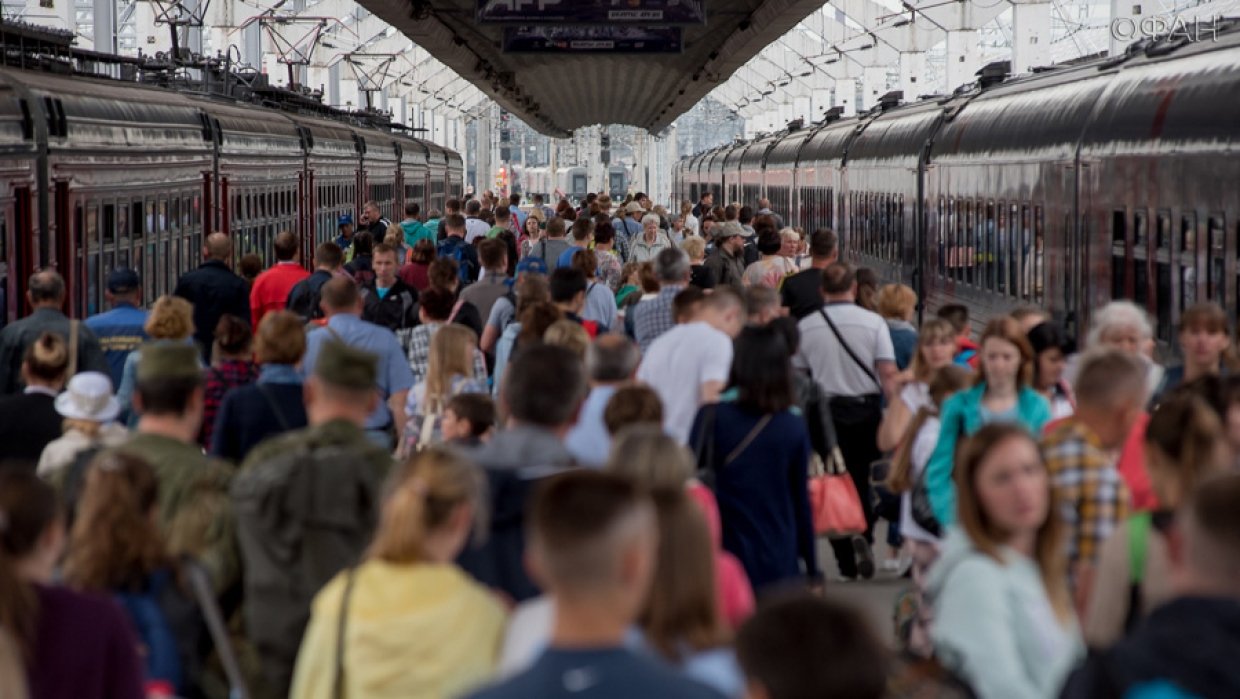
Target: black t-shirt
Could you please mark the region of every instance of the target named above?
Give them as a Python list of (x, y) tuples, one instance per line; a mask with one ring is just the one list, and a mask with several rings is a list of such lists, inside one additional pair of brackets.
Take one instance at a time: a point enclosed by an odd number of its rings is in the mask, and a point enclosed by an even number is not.
[(790, 314), (799, 321), (822, 308), (825, 302), (822, 293), (822, 271), (816, 268), (812, 268), (797, 273), (784, 279), (781, 289), (781, 299), (782, 305), (790, 309)]
[(704, 290), (712, 289), (716, 287), (718, 283), (717, 277), (712, 270), (704, 265), (692, 265), (689, 284)]

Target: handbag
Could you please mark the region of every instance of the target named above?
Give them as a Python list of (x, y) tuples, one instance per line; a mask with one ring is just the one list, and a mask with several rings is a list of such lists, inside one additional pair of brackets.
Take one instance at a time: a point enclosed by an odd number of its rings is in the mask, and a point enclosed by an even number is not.
[(826, 465), (819, 459), (812, 457), (808, 491), (815, 534), (838, 538), (862, 534), (867, 530), (867, 523), (858, 492), (854, 482), (844, 466), (844, 461), (839, 449), (835, 448), (830, 452)]

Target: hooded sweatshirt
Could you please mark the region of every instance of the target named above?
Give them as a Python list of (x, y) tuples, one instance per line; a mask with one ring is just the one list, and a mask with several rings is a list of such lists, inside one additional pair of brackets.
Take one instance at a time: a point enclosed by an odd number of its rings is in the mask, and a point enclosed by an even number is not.
[(1137, 696), (1161, 699), (1232, 699), (1240, 696), (1240, 639), (1240, 599), (1226, 598), (1186, 597), (1169, 602), (1154, 611), (1137, 631), (1108, 650), (1093, 656), (1069, 680), (1062, 695), (1063, 699), (1124, 699)]
[(937, 658), (972, 687), (979, 699), (1049, 699), (1057, 696), (1065, 677), (1084, 652), (1075, 620), (1064, 625), (1056, 617), (1034, 561), (1009, 548), (1000, 549), (1003, 563), (976, 549), (967, 535), (958, 528), (951, 528), (944, 542), (939, 559), (929, 573), (926, 591), (935, 612), (931, 635)]
[(399, 224), (403, 232), (405, 244), (411, 251), (419, 240), (424, 239), (429, 240), (434, 245), (436, 241), (435, 231), (429, 229), (422, 222), (415, 220), (403, 220)]
[[(435, 564), (399, 565), (373, 559), (355, 569), (353, 588), (348, 598), (344, 651), (345, 667), (343, 696), (377, 699), (435, 699), (458, 696), (489, 681), (496, 664), (506, 616), (499, 600), (453, 565)], [(332, 699), (341, 604), (348, 574), (340, 573), (314, 599), (311, 621), (303, 638), (290, 696), (294, 699)]]

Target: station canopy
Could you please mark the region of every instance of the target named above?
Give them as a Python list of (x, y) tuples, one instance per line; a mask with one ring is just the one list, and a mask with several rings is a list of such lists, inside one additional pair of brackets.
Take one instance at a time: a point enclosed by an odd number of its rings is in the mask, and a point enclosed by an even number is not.
[(566, 137), (576, 128), (596, 124), (630, 124), (657, 134), (762, 50), (822, 6), (822, 0), (412, 0), (358, 0), (361, 4), (538, 131), (550, 136)]

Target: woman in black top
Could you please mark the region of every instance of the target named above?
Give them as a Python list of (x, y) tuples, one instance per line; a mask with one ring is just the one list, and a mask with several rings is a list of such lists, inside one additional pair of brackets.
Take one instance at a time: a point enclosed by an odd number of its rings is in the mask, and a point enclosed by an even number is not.
[(68, 373), (70, 358), (66, 342), (60, 335), (48, 332), (43, 334), (26, 349), (21, 369), (22, 378), (25, 388), (23, 393), (0, 398), (0, 469), (17, 468), (32, 473), (44, 448), (62, 434), (63, 419), (54, 408), (55, 396), (63, 389)]

